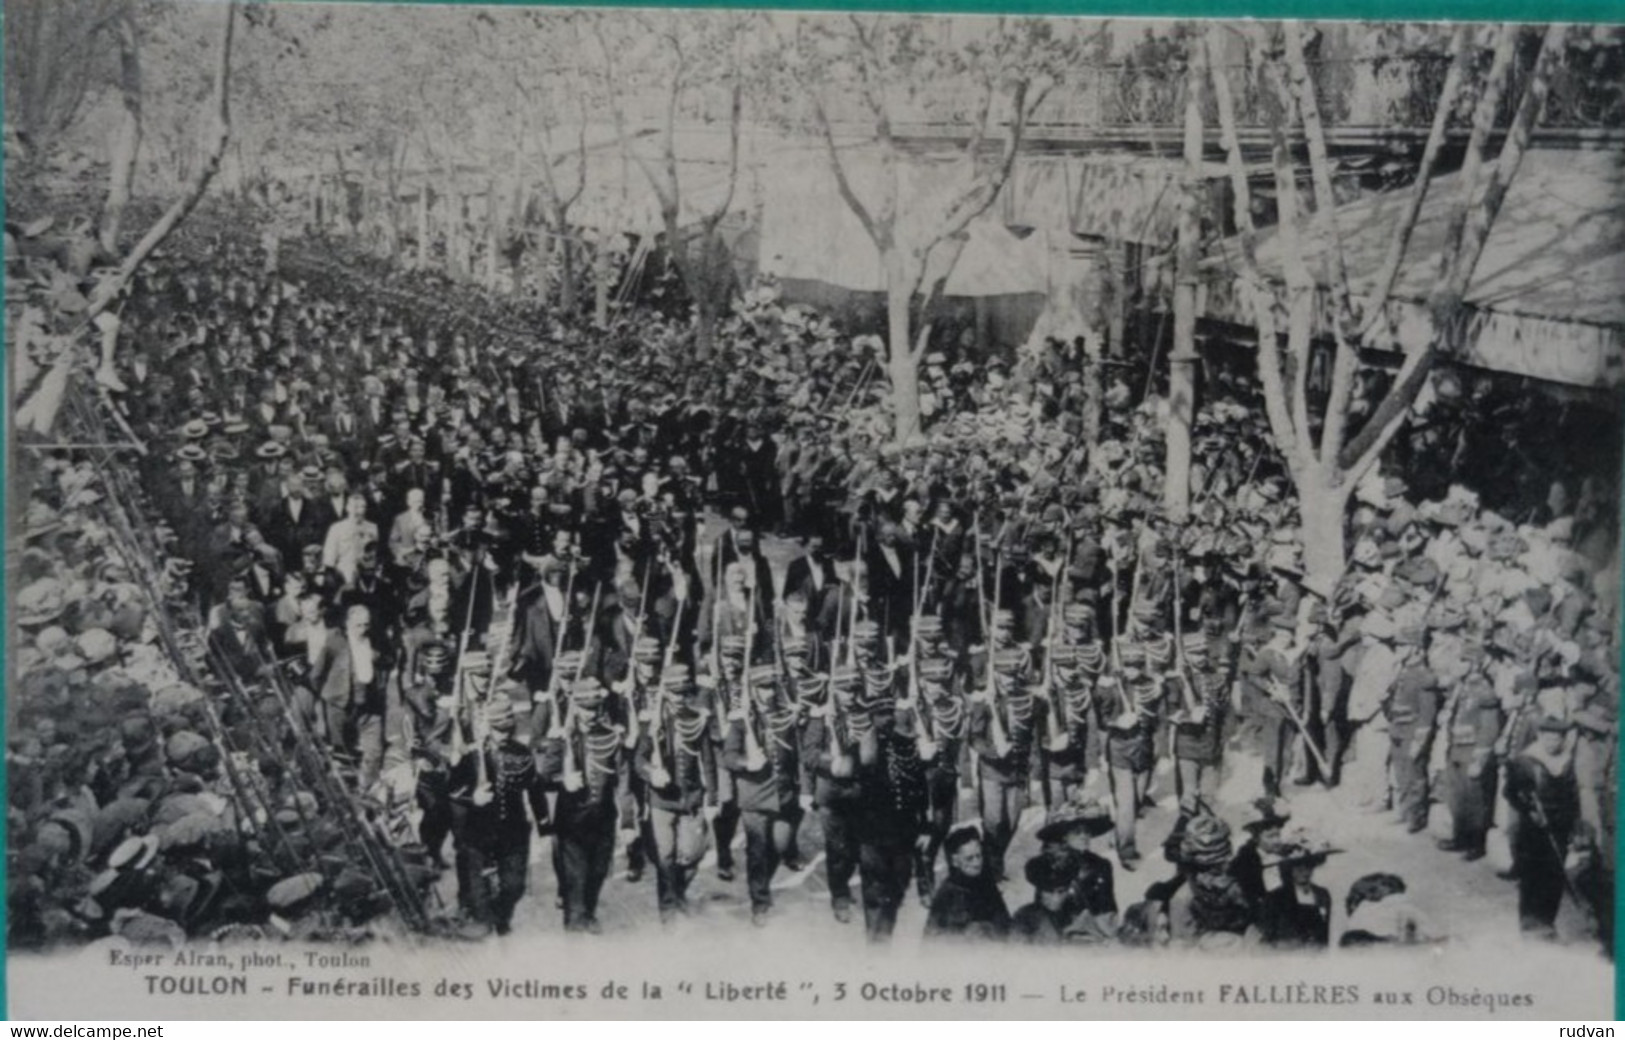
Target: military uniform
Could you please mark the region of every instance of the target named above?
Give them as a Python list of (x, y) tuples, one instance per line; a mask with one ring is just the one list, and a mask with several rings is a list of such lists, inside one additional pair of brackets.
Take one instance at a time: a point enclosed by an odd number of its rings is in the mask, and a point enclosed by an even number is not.
[[(1520, 819), (1512, 837), (1513, 868), (1517, 875), (1519, 924), (1523, 931), (1552, 935), (1566, 884), (1564, 872), (1566, 852), (1581, 809), (1572, 757), (1564, 752), (1550, 753), (1538, 742), (1506, 761), (1506, 797)], [(1541, 727), (1564, 733), (1568, 725), (1560, 720), (1544, 720)]]
[[(1429, 761), (1440, 701), (1437, 678), (1425, 665), (1414, 662), (1401, 669), (1386, 707), (1390, 741), (1390, 773), (1395, 806), (1400, 821), (1413, 833), (1426, 829), (1430, 800)], [(1402, 632), (1401, 643), (1411, 636)]]
[[(812, 710), (801, 730), (801, 754), (804, 771), (812, 778), (813, 803), (819, 815), (825, 843), (825, 871), (833, 909), (838, 919), (845, 920), (852, 904), (851, 881), (857, 867), (856, 815), (861, 806), (862, 790), (856, 775), (856, 749), (850, 716), (859, 678), (853, 669), (838, 666), (827, 681), (827, 692), (816, 688), (826, 685), (822, 677), (809, 681), (813, 698), (824, 692), (822, 703)], [(804, 700), (809, 693), (804, 686)]]
[(1205, 643), (1199, 635), (1193, 649), (1200, 648), (1198, 653), (1187, 652), (1189, 693), (1195, 705), (1194, 713), (1184, 708), (1183, 693), (1176, 703), (1182, 705), (1172, 718), (1174, 729), (1173, 748), (1180, 815), (1193, 816), (1201, 806), (1214, 804), (1223, 749), (1223, 727), (1229, 704), (1229, 677), (1223, 663), (1209, 660)]
[(587, 678), (571, 686), (571, 708), (555, 731), (545, 737), (540, 754), (542, 774), (559, 790), (556, 803), (556, 830), (554, 864), (559, 880), (566, 931), (598, 931), (597, 904), (614, 857), (617, 810), (616, 798), (625, 726), (611, 719), (605, 708), (610, 704), (600, 683)]
[(782, 859), (792, 851), (794, 822), (799, 815), (799, 765), (795, 737), (794, 714), (778, 691), (778, 671), (774, 665), (752, 667), (750, 689), (741, 692), (740, 700), (730, 712), (723, 742), (723, 763), (735, 778), (738, 806), (746, 834), (747, 884), (755, 922), (760, 923), (772, 904), (771, 881)]
[(662, 677), (648, 725), (643, 728), (634, 754), (633, 768), (648, 790), (649, 810), (643, 833), (655, 861), (658, 905), (663, 919), (687, 910), (687, 891), (708, 844), (703, 808), (716, 806), (717, 773), (714, 690), (697, 690), (684, 666), (675, 666)]
[(528, 871), (531, 826), (525, 811), (528, 803), (538, 833), (545, 833), (549, 823), (545, 784), (529, 748), (512, 738), (512, 704), (504, 698), (493, 701), (485, 708), (487, 724), (495, 738), (491, 743), (470, 749), (451, 769), (450, 786), (453, 814), (459, 817), (459, 896), (474, 918), (504, 935), (510, 930), (514, 910), (525, 891)]
[(888, 941), (894, 930), (897, 914), (907, 890), (917, 844), (926, 831), (927, 797), (924, 766), (919, 758), (915, 735), (909, 729), (907, 717), (895, 710), (895, 702), (888, 696), (869, 699), (859, 706), (858, 762), (861, 797), (854, 830), (857, 838), (866, 935), (871, 943)]
[(1042, 750), (1043, 764), (1056, 801), (1065, 802), (1073, 799), (1088, 782), (1092, 766), (1092, 741), (1097, 740), (1094, 686), (1105, 664), (1103, 650), (1097, 642), (1083, 646), (1067, 645), (1055, 647), (1051, 653), (1056, 688), (1050, 693), (1053, 715), (1051, 744)]
[[(1291, 767), (1292, 731), (1291, 716), (1286, 707), (1270, 695), (1278, 687), (1285, 690), (1287, 696), (1301, 703), (1303, 690), (1301, 662), (1289, 656), (1289, 650), (1279, 645), (1267, 645), (1244, 655), (1241, 667), (1242, 698), (1239, 710), (1244, 719), (1244, 731), (1250, 735), (1250, 751), (1256, 751), (1262, 761), (1262, 794), (1278, 798), (1287, 772)], [(1269, 620), (1277, 631), (1290, 631), (1294, 620), (1283, 613), (1274, 613)]]
[(1004, 878), (1004, 857), (1021, 816), (1030, 802), (1029, 792), (1035, 743), (1047, 705), (1024, 685), (1025, 657), (1017, 651), (1000, 651), (995, 653), (995, 687), (987, 696), (974, 698), (970, 703), (969, 738), (979, 773), (978, 794), (984, 847), (989, 875), (996, 880)]
[(1491, 825), (1498, 773), (1494, 749), (1503, 725), (1500, 701), (1488, 676), (1475, 672), (1462, 684), (1449, 706), (1445, 779), (1447, 799), (1452, 821), (1452, 836), (1440, 846), (1447, 851), (1460, 851), (1475, 860), (1484, 854), (1486, 835)]
[(921, 662), (918, 669), (920, 688), (917, 696), (915, 725), (921, 737), (917, 745), (922, 764), (926, 796), (926, 843), (916, 856), (915, 873), (922, 899), (929, 900), (935, 880), (935, 861), (943, 842), (956, 820), (960, 779), (960, 759), (965, 750), (968, 716), (963, 698), (954, 688), (952, 664), (944, 658), (929, 658)]

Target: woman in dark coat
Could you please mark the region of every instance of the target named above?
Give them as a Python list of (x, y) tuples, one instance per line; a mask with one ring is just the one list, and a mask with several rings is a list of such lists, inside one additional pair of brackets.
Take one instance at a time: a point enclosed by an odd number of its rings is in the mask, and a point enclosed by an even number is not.
[(1273, 947), (1300, 949), (1310, 948), (1323, 949), (1330, 945), (1331, 896), (1328, 890), (1312, 882), (1315, 869), (1324, 862), (1332, 850), (1323, 843), (1299, 835), (1286, 841), (1275, 858), (1281, 869), (1283, 884), (1265, 896), (1259, 909), (1258, 926), (1264, 942)]

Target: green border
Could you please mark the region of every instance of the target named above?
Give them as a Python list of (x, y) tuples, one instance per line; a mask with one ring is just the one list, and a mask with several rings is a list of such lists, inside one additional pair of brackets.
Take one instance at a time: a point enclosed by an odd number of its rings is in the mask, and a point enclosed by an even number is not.
[(663, 3), (658, 0), (396, 0), (330, 0), (343, 3), (380, 2), (423, 4), (479, 4), (483, 6), (570, 6), (603, 7), (748, 8), (920, 12), (946, 14), (1017, 14), (1155, 18), (1298, 18), (1326, 20), (1473, 21), (1541, 21), (1625, 23), (1625, 0), (1546, 0), (1538, 8), (1512, 0), (1366, 0), (1361, 4), (1346, 0), (1085, 0), (773, 0), (688, 0), (682, 3)]
[[(1535, 12), (1541, 20), (1625, 24), (1625, 0), (1543, 0), (1539, 8), (1512, 0), (1275, 0), (1003, 0), (738, 0), (689, 0), (685, 3), (661, 3), (656, 0), (585, 0), (567, 4), (556, 0), (438, 0), (447, 4), (510, 6), (551, 6), (719, 8), (723, 7), (914, 12), (946, 14), (1019, 14), (1154, 18), (1311, 18), (1325, 20), (1394, 20), (1529, 21)], [(1625, 844), (1625, 811), (1616, 794), (1616, 846), (1615, 923), (1625, 920), (1625, 896), (1618, 886), (1617, 865)], [(1615, 1019), (1625, 1019), (1625, 979), (1615, 958)], [(8, 972), (0, 969), (0, 1016), (9, 1019)], [(9, 364), (0, 364), (0, 397), (10, 415)], [(5, 657), (11, 634), (9, 622), (0, 645), (0, 675), (5, 675)], [(9, 465), (9, 421), (0, 432), (0, 450)], [(0, 481), (0, 519), (5, 516), (10, 481)], [(346, 3), (373, 2), (427, 4), (436, 0), (333, 0)], [(0, 567), (0, 602), (9, 613), (5, 569)], [(6, 934), (6, 901), (0, 898), (0, 936)], [(5, 847), (6, 813), (0, 812), (0, 847)], [(0, 801), (7, 798), (5, 770), (0, 770)], [(0, 218), (5, 212), (4, 189), (0, 185)], [(1625, 642), (1622, 638), (1621, 674), (1625, 674)], [(4, 716), (0, 713), (0, 740), (4, 739)], [(1622, 560), (1625, 556), (1625, 532), (1622, 528)], [(0, 860), (0, 882), (4, 882), (4, 863)], [(0, 312), (0, 335), (4, 334), (4, 317)], [(5, 951), (0, 948), (0, 966), (4, 965)]]

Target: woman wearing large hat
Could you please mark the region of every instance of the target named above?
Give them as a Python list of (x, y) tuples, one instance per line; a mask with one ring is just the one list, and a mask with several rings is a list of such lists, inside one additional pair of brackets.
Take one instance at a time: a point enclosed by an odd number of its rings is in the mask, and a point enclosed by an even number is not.
[(1248, 804), (1240, 827), (1249, 835), (1236, 852), (1231, 865), (1231, 871), (1252, 904), (1256, 906), (1261, 904), (1268, 890), (1265, 878), (1265, 857), (1274, 855), (1280, 844), (1283, 829), (1291, 817), (1291, 810), (1282, 799), (1267, 797), (1261, 797)]
[(1335, 851), (1322, 839), (1300, 828), (1284, 836), (1269, 861), (1280, 867), (1283, 885), (1266, 895), (1260, 907), (1258, 929), (1264, 942), (1270, 946), (1292, 948), (1326, 948), (1330, 938), (1331, 898), (1328, 889), (1313, 883), (1314, 871)]
[(1043, 857), (1068, 868), (1070, 880), (1067, 903), (1069, 940), (1086, 942), (1107, 941), (1115, 935), (1118, 927), (1118, 909), (1111, 861), (1090, 850), (1090, 840), (1113, 832), (1114, 822), (1109, 808), (1103, 801), (1065, 803), (1053, 810), (1037, 836), (1043, 844)]
[(1168, 924), (1171, 937), (1177, 941), (1197, 944), (1205, 948), (1239, 944), (1250, 931), (1254, 918), (1253, 906), (1229, 869), (1233, 852), (1230, 829), (1221, 819), (1208, 813), (1200, 813), (1189, 820), (1183, 833), (1178, 855), (1187, 882), (1169, 902)]

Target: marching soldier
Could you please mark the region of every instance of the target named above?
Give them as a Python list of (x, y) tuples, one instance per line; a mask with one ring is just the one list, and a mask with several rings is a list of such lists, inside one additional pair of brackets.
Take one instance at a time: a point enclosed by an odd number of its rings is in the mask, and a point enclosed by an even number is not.
[[(629, 759), (637, 752), (643, 727), (650, 716), (650, 704), (660, 696), (656, 683), (656, 672), (662, 657), (661, 645), (652, 638), (633, 634), (632, 639), (632, 658), (623, 677), (614, 679), (607, 675), (600, 676), (622, 703), (618, 715), (628, 720), (624, 741), (624, 750)], [(650, 852), (644, 839), (644, 824), (648, 817), (648, 791), (646, 778), (630, 767), (622, 772), (618, 787), (619, 829), (629, 835), (626, 846), (628, 868), (625, 877), (630, 882), (640, 881)], [(612, 645), (608, 640), (599, 644), (601, 660), (608, 655), (602, 653), (603, 648)]]
[(1147, 803), (1147, 791), (1155, 760), (1156, 704), (1162, 695), (1162, 684), (1156, 676), (1147, 673), (1143, 652), (1131, 646), (1124, 646), (1120, 651), (1121, 676), (1108, 676), (1101, 681), (1099, 695), (1103, 712), (1107, 713), (1105, 751), (1112, 791), (1118, 860), (1125, 870), (1134, 870), (1140, 858), (1137, 846), (1137, 819)]
[(912, 863), (925, 846), (927, 797), (924, 768), (918, 754), (917, 733), (912, 731), (913, 715), (900, 710), (892, 685), (865, 683), (864, 698), (855, 704), (861, 798), (855, 831), (858, 841), (866, 936), (871, 943), (888, 942), (895, 928), (897, 914), (908, 888)]
[(600, 893), (614, 858), (617, 810), (616, 796), (625, 727), (612, 718), (607, 693), (597, 678), (579, 678), (568, 686), (569, 703), (556, 728), (547, 736), (541, 755), (543, 774), (559, 791), (556, 807), (555, 865), (563, 901), (564, 926), (567, 931), (598, 933), (597, 907)]
[[(747, 638), (741, 634), (720, 637), (719, 650), (708, 662), (714, 670), (704, 678), (711, 686), (717, 704), (722, 713), (716, 720), (716, 739), (720, 747), (727, 733), (730, 713), (742, 698)], [(711, 821), (716, 853), (716, 870), (718, 879), (727, 882), (734, 881), (735, 864), (733, 853), (733, 844), (741, 818), (741, 806), (737, 791), (737, 777), (732, 767), (725, 764), (719, 775), (718, 808)]]
[(978, 795), (988, 874), (996, 883), (1005, 879), (1004, 857), (1021, 816), (1029, 804), (1035, 737), (1044, 722), (1045, 703), (1025, 681), (1026, 655), (1018, 649), (993, 650), (992, 684), (972, 698), (968, 733), (979, 774)]
[(527, 802), (538, 837), (550, 833), (545, 787), (530, 749), (515, 739), (516, 721), (510, 696), (499, 692), (481, 708), (486, 737), (477, 741), (452, 769), (449, 785), (453, 811), (461, 817), (458, 831), (460, 896), (462, 885), (468, 885), (465, 904), (475, 919), (491, 927), (499, 935), (509, 934), (514, 911), (525, 890), (529, 862), (531, 823), (526, 816)]
[(724, 763), (735, 779), (738, 806), (746, 834), (747, 881), (754, 925), (763, 926), (772, 906), (771, 881), (782, 859), (789, 853), (794, 833), (794, 822), (799, 815), (799, 775), (794, 733), (795, 713), (781, 695), (777, 665), (758, 665), (749, 669), (747, 682), (730, 711), (723, 746)]
[(1089, 780), (1095, 708), (1094, 695), (1095, 680), (1104, 664), (1104, 659), (1098, 644), (1088, 646), (1064, 645), (1053, 648), (1050, 655), (1055, 685), (1049, 696), (1053, 716), (1051, 740), (1043, 750), (1043, 764), (1057, 804), (1076, 800)]
[(688, 889), (709, 842), (705, 811), (716, 809), (717, 775), (714, 687), (701, 691), (687, 665), (673, 664), (662, 670), (658, 689), (653, 692), (646, 725), (642, 726), (632, 766), (648, 791), (648, 819), (644, 832), (655, 862), (659, 911), (663, 922), (688, 911)]
[(1182, 665), (1172, 679), (1180, 699), (1171, 719), (1174, 729), (1173, 747), (1180, 816), (1186, 818), (1195, 815), (1201, 805), (1214, 805), (1223, 747), (1223, 724), (1228, 702), (1228, 677), (1222, 665), (1208, 659), (1209, 639), (1202, 633), (1189, 633), (1183, 641)]
[(801, 729), (802, 762), (813, 779), (813, 802), (819, 816), (825, 843), (825, 869), (834, 917), (843, 924), (851, 919), (851, 879), (857, 867), (856, 817), (863, 796), (857, 776), (856, 749), (852, 732), (852, 714), (860, 677), (858, 672), (847, 665), (834, 666), (826, 682), (822, 676), (812, 678), (804, 689), (804, 699), (812, 704), (807, 722)]
[[(923, 765), (926, 794), (926, 841), (917, 858), (915, 868), (920, 897), (928, 906), (934, 885), (936, 856), (956, 819), (960, 774), (960, 760), (966, 737), (968, 717), (963, 698), (953, 689), (953, 664), (943, 657), (927, 657), (918, 664), (919, 690), (917, 696), (918, 755)], [(935, 618), (921, 617), (921, 628)]]

